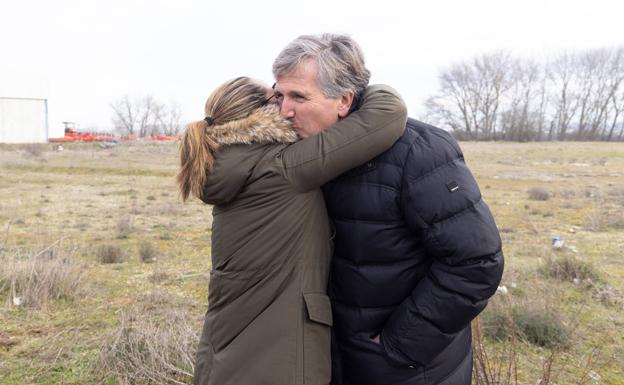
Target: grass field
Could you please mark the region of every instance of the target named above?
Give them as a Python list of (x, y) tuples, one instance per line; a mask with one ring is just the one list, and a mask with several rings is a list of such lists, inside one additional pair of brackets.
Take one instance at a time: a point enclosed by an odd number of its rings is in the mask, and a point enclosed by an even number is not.
[[(174, 180), (177, 164), (175, 143), (135, 143), (103, 148), (96, 144), (67, 144), (61, 152), (52, 145), (0, 145), (0, 384), (95, 384), (190, 383), (193, 352), (205, 313), (210, 262), (211, 208), (196, 201), (184, 204), (179, 201)], [(510, 361), (517, 367), (517, 384), (536, 384), (548, 371), (551, 384), (624, 384), (624, 143), (521, 143), (463, 142), (464, 154), (495, 216), (504, 242), (506, 266), (502, 287), (480, 319), (488, 368), (494, 373), (501, 363), (506, 371)], [(495, 383), (512, 384), (503, 373)], [(551, 244), (554, 237), (560, 238), (557, 249)]]

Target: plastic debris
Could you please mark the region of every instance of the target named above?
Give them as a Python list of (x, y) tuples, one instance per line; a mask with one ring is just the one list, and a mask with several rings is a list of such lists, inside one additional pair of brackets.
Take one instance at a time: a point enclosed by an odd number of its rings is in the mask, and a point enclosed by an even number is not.
[(564, 244), (564, 240), (557, 236), (552, 238), (552, 247), (556, 249), (560, 249), (563, 248)]

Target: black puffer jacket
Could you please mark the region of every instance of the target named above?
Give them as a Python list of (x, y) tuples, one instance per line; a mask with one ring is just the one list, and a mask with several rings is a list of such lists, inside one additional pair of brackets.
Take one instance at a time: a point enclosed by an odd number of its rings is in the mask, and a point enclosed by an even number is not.
[[(335, 343), (333, 384), (354, 385), (371, 385), (470, 384), (472, 362), (470, 321), (480, 313), (496, 290), (503, 272), (503, 257), (499, 233), (489, 209), (483, 200), (476, 182), (466, 165), (457, 142), (445, 131), (409, 118), (405, 133), (392, 148), (375, 159), (345, 174), (326, 185), (324, 190), (328, 211), (336, 226), (335, 249), (330, 276), (329, 290), (333, 305)], [(381, 334), (381, 344), (374, 343), (369, 337)]]

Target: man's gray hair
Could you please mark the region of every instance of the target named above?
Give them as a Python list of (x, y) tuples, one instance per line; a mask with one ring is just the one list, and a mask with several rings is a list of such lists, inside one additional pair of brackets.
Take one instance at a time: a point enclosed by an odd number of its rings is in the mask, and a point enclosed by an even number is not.
[(365, 66), (363, 53), (358, 44), (350, 36), (326, 33), (321, 35), (302, 35), (291, 42), (282, 50), (273, 63), (273, 74), (276, 79), (291, 72), (308, 59), (314, 59), (318, 66), (318, 79), (320, 88), (325, 96), (333, 98), (341, 96), (351, 91), (357, 99), (369, 83), (370, 72)]

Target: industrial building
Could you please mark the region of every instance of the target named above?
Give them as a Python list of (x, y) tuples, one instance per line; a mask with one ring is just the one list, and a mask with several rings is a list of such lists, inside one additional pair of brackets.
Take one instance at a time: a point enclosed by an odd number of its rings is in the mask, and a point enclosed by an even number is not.
[(0, 97), (0, 143), (43, 143), (47, 142), (49, 133), (47, 99), (26, 98)]

